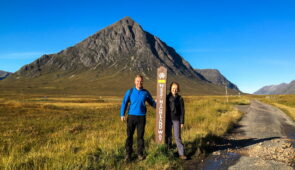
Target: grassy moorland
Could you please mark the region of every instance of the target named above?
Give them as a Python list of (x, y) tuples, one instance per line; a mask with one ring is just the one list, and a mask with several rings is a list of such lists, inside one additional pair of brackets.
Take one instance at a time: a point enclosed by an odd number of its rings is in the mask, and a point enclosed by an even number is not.
[(255, 98), (261, 101), (275, 106), (281, 109), (282, 110), (295, 121), (295, 95), (293, 94), (290, 94), (286, 95), (267, 95), (253, 96), (250, 98)]
[[(126, 134), (126, 123), (119, 120), (119, 111), (121, 98), (117, 97), (70, 96), (8, 96), (0, 96), (0, 169), (139, 169), (161, 169), (171, 167), (181, 168), (182, 163), (175, 155), (175, 151), (169, 151), (163, 146), (159, 146), (154, 143), (155, 109), (148, 107), (146, 131), (145, 136), (146, 152), (147, 158), (143, 161), (135, 161), (128, 164), (124, 163), (124, 146)], [(227, 104), (224, 97), (216, 96), (187, 96), (185, 99), (186, 109), (185, 126), (183, 129), (182, 135), (185, 146), (186, 152), (189, 156), (197, 155), (199, 149), (206, 143), (210, 136), (222, 136), (241, 118), (242, 114), (235, 109), (232, 105), (249, 103), (244, 97), (230, 97)]]

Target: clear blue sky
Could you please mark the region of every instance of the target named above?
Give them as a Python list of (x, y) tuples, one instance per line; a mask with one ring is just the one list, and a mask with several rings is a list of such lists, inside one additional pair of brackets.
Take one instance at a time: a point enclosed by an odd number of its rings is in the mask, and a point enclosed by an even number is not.
[(288, 82), (295, 79), (295, 0), (289, 0), (204, 0), (200, 1), (172, 0), (167, 1), (155, 0), (118, 1), (112, 0), (97, 1), (82, 0), (78, 1), (72, 0), (0, 0), (0, 70), (15, 72), (22, 66), (31, 62), (38, 58), (43, 54), (55, 53), (67, 47), (74, 45), (101, 29), (127, 16), (131, 17), (147, 31), (157, 36), (178, 52), (195, 68), (216, 68), (244, 92), (252, 93), (261, 87), (267, 85)]

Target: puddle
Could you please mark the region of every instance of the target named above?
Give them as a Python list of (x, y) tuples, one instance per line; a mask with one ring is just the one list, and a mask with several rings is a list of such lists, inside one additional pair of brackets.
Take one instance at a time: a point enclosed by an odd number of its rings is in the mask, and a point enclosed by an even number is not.
[(210, 154), (203, 162), (198, 165), (197, 169), (208, 170), (225, 170), (232, 165), (233, 165), (240, 159), (241, 155), (236, 153), (231, 152), (227, 152), (223, 151), (219, 154), (221, 155), (216, 155)]

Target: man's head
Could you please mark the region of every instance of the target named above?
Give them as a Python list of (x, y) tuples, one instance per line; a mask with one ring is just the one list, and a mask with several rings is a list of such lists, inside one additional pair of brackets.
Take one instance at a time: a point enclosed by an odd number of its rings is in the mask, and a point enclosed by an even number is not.
[(135, 86), (137, 90), (138, 88), (138, 90), (143, 88), (143, 76), (139, 75), (136, 75), (135, 78)]

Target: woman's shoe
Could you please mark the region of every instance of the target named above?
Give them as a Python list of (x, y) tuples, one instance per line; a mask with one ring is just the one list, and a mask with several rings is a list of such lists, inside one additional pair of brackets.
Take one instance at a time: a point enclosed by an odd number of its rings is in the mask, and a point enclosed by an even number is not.
[(138, 155), (138, 160), (141, 161), (145, 159), (146, 158), (142, 155)]
[(187, 160), (187, 157), (185, 155), (182, 155), (178, 157), (183, 160)]

